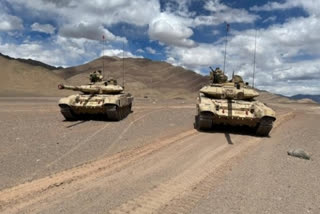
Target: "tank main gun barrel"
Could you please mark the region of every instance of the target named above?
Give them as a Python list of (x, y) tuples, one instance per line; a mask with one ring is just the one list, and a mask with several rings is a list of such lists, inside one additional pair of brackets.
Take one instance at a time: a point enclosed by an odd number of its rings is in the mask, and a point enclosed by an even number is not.
[(121, 86), (117, 85), (104, 85), (90, 84), (86, 85), (74, 86), (59, 84), (57, 88), (61, 90), (64, 89), (76, 91), (80, 91), (86, 94), (117, 94), (122, 92), (123, 90), (123, 88)]
[(69, 90), (80, 91), (86, 93), (99, 93), (99, 88), (95, 88), (86, 86), (74, 86), (59, 84), (58, 87), (60, 90), (65, 89)]

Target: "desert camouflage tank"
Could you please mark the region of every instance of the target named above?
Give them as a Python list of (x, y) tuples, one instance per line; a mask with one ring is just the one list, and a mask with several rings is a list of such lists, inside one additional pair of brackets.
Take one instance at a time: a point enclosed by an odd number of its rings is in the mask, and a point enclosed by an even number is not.
[(257, 135), (262, 136), (268, 136), (276, 119), (274, 111), (263, 103), (259, 101), (254, 100), (255, 97), (259, 96), (259, 93), (247, 84), (243, 82), (242, 77), (234, 74), (232, 80), (227, 81), (227, 76), (217, 67), (214, 71), (211, 67), (212, 72), (210, 74), (211, 84), (200, 89), (197, 106), (197, 114), (195, 118), (195, 127), (199, 130), (209, 130), (215, 125), (249, 126), (255, 129)]
[(90, 73), (90, 84), (82, 85), (78, 86), (58, 85), (58, 89), (66, 89), (70, 90), (79, 91), (83, 93), (68, 96), (59, 100), (59, 106), (62, 114), (66, 120), (76, 120), (82, 118), (85, 116), (100, 116), (104, 119), (118, 121), (126, 117), (131, 111), (132, 104), (133, 100), (133, 96), (129, 93), (123, 93), (124, 88), (118, 85), (116, 80), (111, 78), (107, 81), (103, 81), (103, 76), (101, 75), (101, 71)]

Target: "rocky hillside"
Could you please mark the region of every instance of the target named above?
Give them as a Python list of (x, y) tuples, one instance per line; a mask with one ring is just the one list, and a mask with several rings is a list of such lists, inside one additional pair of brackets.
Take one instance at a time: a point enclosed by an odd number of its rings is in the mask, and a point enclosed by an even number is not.
[[(146, 59), (141, 59), (127, 58), (123, 60), (116, 57), (106, 57), (97, 59), (83, 65), (66, 68), (57, 68), (37, 61), (16, 59), (4, 55), (0, 55), (0, 62), (2, 66), (0, 70), (0, 96), (60, 96), (73, 93), (72, 91), (58, 91), (56, 86), (60, 83), (65, 83), (75, 85), (85, 84), (89, 82), (88, 77), (90, 72), (100, 69), (104, 71), (104, 76), (108, 78), (112, 77), (118, 79), (119, 84), (125, 83), (125, 89), (136, 97), (169, 98), (194, 98), (200, 87), (208, 82), (208, 78), (181, 67), (176, 67), (164, 62), (157, 62)], [(102, 60), (104, 60), (104, 68), (102, 68)], [(125, 78), (122, 77), (125, 73)]]
[[(64, 79), (59, 76), (49, 69), (50, 66), (43, 63), (36, 63), (36, 60), (31, 63), (23, 60), (18, 59), (14, 59), (0, 54), (0, 96), (60, 96), (66, 93), (57, 90), (57, 84), (60, 82), (65, 82)], [(51, 67), (51, 69), (55, 68), (56, 67)]]
[(320, 95), (309, 95), (303, 94), (300, 94), (292, 96), (289, 98), (297, 100), (305, 99), (309, 99), (314, 101), (318, 103), (320, 103)]
[[(164, 62), (158, 62), (147, 59), (143, 59), (127, 58), (123, 60), (115, 57), (103, 57), (82, 65), (54, 71), (57, 74), (71, 84), (79, 84), (87, 82), (89, 73), (98, 69), (103, 70), (104, 76), (107, 78), (112, 77), (118, 79), (119, 84), (125, 83), (125, 89), (136, 96), (141, 97), (147, 96), (165, 98), (184, 98), (195, 97), (197, 92), (202, 86), (208, 82), (208, 78), (189, 70), (187, 70), (181, 67), (176, 67)], [(103, 61), (104, 59), (104, 70), (102, 67)], [(126, 78), (122, 78), (124, 74)]]

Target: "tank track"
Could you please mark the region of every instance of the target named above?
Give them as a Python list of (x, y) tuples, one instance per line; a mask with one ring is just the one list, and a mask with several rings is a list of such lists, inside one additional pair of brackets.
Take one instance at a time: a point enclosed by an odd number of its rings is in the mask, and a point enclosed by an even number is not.
[(273, 126), (273, 119), (271, 118), (262, 118), (256, 130), (256, 135), (261, 136), (268, 136)]
[(195, 124), (194, 124), (196, 129), (199, 130), (208, 130), (212, 129), (212, 125), (213, 123), (212, 119), (204, 115), (203, 115), (199, 114), (201, 115), (196, 115), (195, 118)]
[(67, 106), (64, 106), (60, 107), (61, 114), (64, 116), (65, 120), (69, 121), (73, 121), (77, 119), (74, 113), (73, 113), (71, 108)]
[(107, 111), (107, 115), (108, 119), (114, 121), (118, 121), (123, 119), (128, 116), (131, 112), (131, 109), (132, 105), (130, 104), (131, 105), (120, 107), (116, 107), (116, 110), (114, 111)]

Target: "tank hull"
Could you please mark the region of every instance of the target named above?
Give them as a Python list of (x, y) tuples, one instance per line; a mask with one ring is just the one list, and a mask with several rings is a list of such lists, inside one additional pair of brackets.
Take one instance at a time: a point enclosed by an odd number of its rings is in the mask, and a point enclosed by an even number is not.
[(81, 119), (86, 116), (96, 116), (100, 119), (113, 120), (120, 120), (126, 117), (131, 111), (132, 104), (133, 98), (130, 94), (126, 93), (120, 93), (118, 94), (78, 94), (63, 98), (59, 99), (59, 104), (62, 115), (64, 116), (66, 120), (74, 120)]
[(263, 103), (258, 101), (230, 100), (232, 99), (214, 99), (199, 95), (197, 109), (197, 114), (195, 118), (195, 124), (197, 129), (205, 130), (212, 129), (214, 125), (247, 126), (253, 128), (256, 132), (257, 135), (266, 136), (268, 135), (272, 128), (273, 121), (276, 119), (274, 111)]

